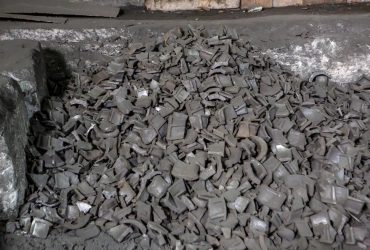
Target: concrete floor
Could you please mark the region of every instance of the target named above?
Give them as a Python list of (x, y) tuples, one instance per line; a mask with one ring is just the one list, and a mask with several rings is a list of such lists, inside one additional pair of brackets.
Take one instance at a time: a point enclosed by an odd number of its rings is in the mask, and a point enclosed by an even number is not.
[[(312, 9), (307, 10), (297, 9), (300, 14), (296, 14), (291, 8), (274, 10), (268, 10), (269, 14), (263, 12), (252, 15), (239, 11), (214, 14), (195, 13), (179, 14), (181, 18), (169, 14), (151, 15), (152, 20), (147, 19), (148, 15), (141, 15), (144, 19), (140, 19), (140, 14), (135, 20), (129, 18), (134, 18), (131, 12), (120, 19), (69, 18), (67, 24), (56, 24), (13, 22), (0, 22), (0, 41), (17, 39), (40, 40), (43, 45), (60, 49), (67, 54), (67, 58), (76, 61), (81, 58), (104, 60), (105, 56), (113, 56), (117, 55), (122, 44), (122, 39), (155, 39), (171, 28), (179, 26), (192, 25), (204, 25), (211, 33), (225, 25), (235, 28), (242, 37), (259, 47), (266, 53), (305, 78), (311, 72), (317, 70), (325, 70), (335, 82), (346, 83), (354, 81), (364, 73), (370, 75), (369, 63), (370, 65), (370, 28), (368, 6), (364, 5), (360, 8), (353, 7), (352, 11), (345, 8), (334, 7), (318, 8), (316, 12)], [(218, 19), (214, 19), (217, 15)]]
[[(179, 13), (179, 16), (167, 15), (151, 16), (141, 19), (133, 14), (117, 19), (70, 18), (66, 24), (55, 24), (12, 22), (0, 21), (0, 47), (3, 41), (23, 39), (30, 40), (39, 40), (42, 46), (56, 48), (64, 53), (69, 64), (76, 68), (83, 66), (86, 61), (109, 61), (111, 57), (117, 56), (124, 41), (128, 39), (144, 41), (148, 39), (155, 39), (171, 28), (188, 25), (204, 25), (211, 33), (225, 25), (236, 29), (241, 36), (259, 48), (264, 52), (305, 78), (312, 72), (318, 70), (326, 70), (333, 80), (341, 84), (350, 83), (356, 80), (363, 74), (370, 74), (370, 13), (367, 5), (361, 8), (353, 7), (333, 7), (303, 9), (270, 10), (252, 15), (240, 11), (221, 13), (216, 13), (215, 16), (196, 13)], [(118, 245), (105, 235), (101, 235), (98, 239), (89, 240), (84, 244), (72, 235), (54, 230), (48, 239), (43, 240), (17, 235), (0, 236), (0, 249), (22, 249), (26, 244), (28, 249), (71, 249), (74, 244), (85, 245), (87, 249), (122, 249), (122, 245)], [(0, 65), (6, 60), (7, 56), (1, 56)]]

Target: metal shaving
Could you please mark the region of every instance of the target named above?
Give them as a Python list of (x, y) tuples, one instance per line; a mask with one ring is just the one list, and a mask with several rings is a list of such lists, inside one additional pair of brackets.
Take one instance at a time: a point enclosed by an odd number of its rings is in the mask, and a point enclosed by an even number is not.
[(101, 230), (119, 242), (126, 242), (138, 249), (304, 249), (345, 248), (352, 245), (365, 249), (370, 247), (369, 228), (369, 176), (370, 157), (369, 146), (370, 130), (369, 118), (370, 80), (365, 77), (347, 87), (341, 87), (331, 82), (324, 73), (316, 74), (307, 81), (300, 80), (239, 37), (233, 29), (223, 28), (218, 34), (210, 36), (203, 28), (172, 29), (157, 41), (131, 44), (107, 68), (102, 65), (92, 68), (70, 83), (63, 97), (52, 97), (46, 101), (43, 110), (32, 119), (28, 151), (30, 185), (28, 198), (21, 211), (16, 230), (24, 231), (36, 237), (46, 238), (50, 227), (62, 227), (84, 239), (95, 237)]

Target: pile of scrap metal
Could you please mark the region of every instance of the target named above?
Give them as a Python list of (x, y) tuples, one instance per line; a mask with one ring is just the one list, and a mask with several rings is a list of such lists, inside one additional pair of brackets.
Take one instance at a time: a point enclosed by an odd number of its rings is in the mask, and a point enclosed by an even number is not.
[(51, 97), (31, 122), (32, 129), (27, 150), (30, 185), (26, 202), (20, 212), (19, 220), (7, 224), (8, 231), (24, 231), (36, 237), (46, 237), (51, 227), (60, 227), (85, 239), (93, 238), (103, 231), (129, 249), (246, 249), (270, 249), (341, 248), (352, 245), (365, 249), (370, 247), (369, 229), (370, 133), (369, 119), (370, 81), (365, 77), (349, 86), (343, 87), (333, 83), (324, 74), (317, 74), (307, 81), (302, 81), (244, 41), (232, 29), (224, 28), (216, 35), (211, 36), (202, 28), (172, 29), (160, 39), (143, 43), (131, 43), (107, 67), (96, 65), (72, 80), (63, 97)]

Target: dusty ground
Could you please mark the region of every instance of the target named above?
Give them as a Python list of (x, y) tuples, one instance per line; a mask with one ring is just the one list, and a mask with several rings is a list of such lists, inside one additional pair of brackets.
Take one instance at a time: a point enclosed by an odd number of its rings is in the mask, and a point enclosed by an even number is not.
[[(146, 16), (140, 16), (141, 10), (132, 10), (128, 11), (118, 19), (69, 18), (68, 22), (62, 25), (38, 23), (12, 22), (0, 21), (0, 47), (1, 41), (22, 39), (31, 40), (40, 40), (43, 46), (55, 48), (63, 52), (71, 66), (83, 66), (86, 61), (109, 61), (111, 57), (119, 54), (120, 45), (127, 39), (140, 40), (155, 39), (166, 31), (174, 27), (188, 25), (204, 25), (211, 32), (225, 25), (235, 28), (239, 34), (277, 60), (286, 65), (303, 77), (316, 70), (324, 70), (328, 72), (332, 79), (340, 83), (347, 83), (355, 80), (364, 73), (370, 74), (370, 18), (369, 6), (365, 5), (360, 6), (310, 7), (309, 9), (295, 8), (268, 10), (255, 14), (250, 14), (240, 11), (213, 12), (209, 13), (201, 12), (184, 12), (173, 14), (156, 14), (150, 13)], [(27, 236), (15, 235), (0, 236), (0, 249), (23, 249), (26, 245), (28, 249), (79, 249), (76, 247), (85, 245), (85, 249), (122, 249), (123, 245), (117, 245), (108, 235), (102, 235), (97, 238), (83, 243), (71, 235), (58, 231), (53, 231), (47, 240), (31, 238)], [(0, 59), (0, 66), (5, 62), (7, 57), (2, 55)]]

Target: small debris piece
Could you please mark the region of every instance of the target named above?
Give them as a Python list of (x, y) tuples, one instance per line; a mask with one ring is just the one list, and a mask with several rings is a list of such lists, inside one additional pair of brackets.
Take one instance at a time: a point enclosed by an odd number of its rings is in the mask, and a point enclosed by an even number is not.
[(85, 215), (90, 210), (92, 206), (87, 203), (83, 202), (78, 202), (80, 201), (76, 202), (76, 204), (80, 212), (83, 212)]
[(248, 10), (249, 13), (254, 13), (259, 12), (263, 10), (263, 7), (259, 6), (257, 7), (255, 7)]

